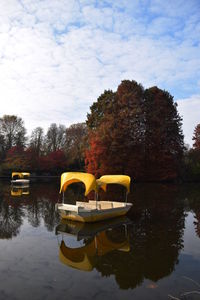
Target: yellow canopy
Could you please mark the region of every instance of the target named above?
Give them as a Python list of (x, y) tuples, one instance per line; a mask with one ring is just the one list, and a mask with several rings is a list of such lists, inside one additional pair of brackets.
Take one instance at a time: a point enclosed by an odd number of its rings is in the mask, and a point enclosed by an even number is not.
[(96, 192), (96, 180), (94, 176), (92, 174), (79, 172), (66, 172), (61, 175), (60, 193), (65, 191), (69, 185), (76, 182), (80, 182), (84, 183), (85, 187), (85, 195), (87, 195), (90, 191), (95, 190)]
[(12, 172), (12, 178), (15, 176), (17, 176), (21, 179), (25, 178), (23, 177), (26, 176), (30, 177), (30, 173), (24, 172)]
[(125, 175), (103, 175), (105, 176), (101, 176), (97, 181), (98, 186), (100, 186), (105, 192), (108, 184), (118, 184), (122, 185), (126, 188), (128, 193), (130, 192), (130, 186), (131, 178), (129, 176)]

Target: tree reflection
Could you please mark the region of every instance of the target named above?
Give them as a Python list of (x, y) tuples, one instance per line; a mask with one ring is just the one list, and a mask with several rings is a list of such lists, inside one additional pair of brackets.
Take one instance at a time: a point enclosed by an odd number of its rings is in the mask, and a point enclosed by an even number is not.
[(123, 289), (134, 288), (142, 283), (145, 278), (156, 281), (170, 274), (174, 269), (178, 261), (179, 252), (183, 247), (183, 242), (182, 238), (183, 234), (185, 214), (184, 213), (184, 203), (180, 198), (180, 192), (174, 187), (158, 186), (156, 188), (149, 185), (137, 190), (133, 194), (134, 199), (129, 199), (129, 201), (133, 200), (133, 207), (129, 217), (133, 219), (131, 224), (128, 228), (130, 239), (131, 252), (127, 253), (120, 252), (104, 255), (95, 268), (104, 276), (114, 275), (119, 286)]
[(58, 200), (58, 189), (56, 185), (54, 184), (37, 184), (32, 187), (32, 197), (30, 197), (30, 200), (27, 206), (27, 215), (29, 223), (34, 227), (37, 227), (41, 225), (41, 224), (43, 220), (44, 224), (48, 231), (53, 231), (55, 227), (58, 223), (59, 221), (59, 217), (55, 210), (55, 204)]
[(199, 185), (192, 185), (192, 187), (193, 188), (189, 189), (189, 195), (188, 193), (187, 197), (189, 204), (189, 208), (194, 212), (194, 216), (195, 220), (194, 223), (195, 231), (198, 237), (200, 238), (200, 189)]
[(24, 213), (22, 209), (19, 205), (12, 206), (8, 204), (8, 202), (3, 200), (3, 198), (1, 198), (0, 203), (0, 239), (10, 239), (13, 237), (18, 235), (20, 230), (20, 226), (22, 225), (23, 221)]
[(44, 224), (48, 231), (53, 231), (55, 227), (58, 223), (60, 218), (58, 214), (55, 211), (55, 204), (58, 200), (58, 189), (57, 184), (53, 183), (54, 184), (31, 184), (29, 190), (29, 194), (25, 194), (21, 193), (21, 195), (17, 197), (10, 192), (13, 190), (8, 183), (1, 186), (0, 215), (0, 238), (11, 238), (18, 235), (24, 218), (27, 218), (28, 222), (34, 227), (38, 227)]

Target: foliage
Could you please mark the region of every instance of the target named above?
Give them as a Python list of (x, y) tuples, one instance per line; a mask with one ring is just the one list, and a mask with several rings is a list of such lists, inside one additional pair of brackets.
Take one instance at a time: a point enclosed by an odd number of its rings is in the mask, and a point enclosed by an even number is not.
[(4, 174), (10, 174), (13, 170), (18, 171), (20, 171), (29, 170), (27, 157), (26, 152), (22, 147), (14, 146), (16, 147), (13, 147), (7, 151), (6, 157), (2, 165), (2, 170)]
[(145, 90), (144, 100), (145, 130), (145, 141), (144, 145), (145, 149), (145, 167), (146, 179), (150, 178), (155, 179), (160, 178), (165, 180), (175, 178), (178, 176), (182, 160), (184, 146), (181, 125), (182, 127), (182, 120), (178, 114), (176, 102), (175, 104), (172, 97), (169, 93), (156, 87), (153, 87)]
[(87, 119), (86, 123), (89, 128), (92, 129), (97, 129), (101, 123), (104, 117), (105, 112), (110, 110), (110, 112), (112, 112), (112, 108), (115, 101), (115, 93), (114, 93), (110, 90), (106, 91), (106, 89), (103, 94), (98, 98), (96, 102), (94, 102), (90, 108), (91, 111), (92, 112), (87, 114)]
[(0, 136), (1, 148), (0, 150), (8, 151), (10, 149), (15, 146), (20, 147), (24, 147), (26, 142), (26, 130), (24, 126), (24, 123), (22, 119), (14, 115), (4, 115), (0, 120)]
[(46, 148), (46, 152), (49, 153), (52, 151), (54, 152), (58, 150), (63, 148), (65, 143), (65, 137), (66, 137), (65, 133), (66, 129), (64, 125), (60, 125), (58, 127), (57, 124), (53, 123), (52, 123), (49, 128), (46, 135), (45, 142)]
[(33, 130), (30, 138), (30, 142), (29, 144), (32, 151), (35, 152), (36, 156), (40, 156), (42, 153), (44, 149), (44, 132), (42, 128), (40, 127), (38, 127)]
[(184, 181), (200, 181), (200, 150), (198, 149), (190, 149), (189, 151), (185, 152), (183, 165), (182, 176), (182, 177)]
[(38, 159), (38, 166), (37, 171), (39, 171), (41, 173), (45, 172), (49, 172), (52, 174), (59, 174), (63, 172), (66, 168), (67, 167), (66, 162), (66, 157), (63, 150), (58, 150), (53, 152), (52, 152), (47, 155), (40, 156)]
[(84, 166), (84, 153), (86, 146), (87, 140), (86, 142), (87, 132), (87, 127), (85, 123), (79, 123), (71, 125), (69, 128), (66, 129), (66, 140), (64, 149), (66, 154), (67, 160), (68, 165), (79, 170), (81, 170)]
[(194, 132), (194, 136), (193, 137), (194, 142), (193, 146), (195, 150), (196, 149), (200, 150), (200, 124), (198, 124), (195, 128)]
[[(115, 94), (111, 92), (104, 97), (98, 98), (96, 105), (92, 105), (91, 115), (89, 113), (87, 122), (89, 129), (89, 147), (86, 152), (86, 170), (99, 176), (104, 174), (123, 173), (128, 174), (138, 180), (171, 180), (177, 178), (183, 151), (183, 137), (181, 127), (181, 119), (178, 115), (176, 105), (173, 101), (173, 97), (170, 94), (155, 87), (145, 90), (141, 85), (134, 81), (124, 80), (119, 86)], [(94, 124), (93, 117), (94, 112), (94, 118), (98, 117), (98, 122)], [(104, 103), (106, 97), (107, 106)]]

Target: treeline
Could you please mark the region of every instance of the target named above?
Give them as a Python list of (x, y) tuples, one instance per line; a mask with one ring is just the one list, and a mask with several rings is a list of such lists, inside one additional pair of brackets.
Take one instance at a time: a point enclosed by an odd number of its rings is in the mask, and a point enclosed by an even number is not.
[(24, 170), (41, 174), (59, 174), (63, 171), (84, 170), (99, 176), (105, 174), (127, 174), (138, 181), (173, 181), (182, 180), (193, 181), (200, 180), (200, 125), (197, 126), (194, 132), (194, 145), (192, 149), (186, 149), (182, 129), (182, 120), (177, 111), (177, 106), (172, 97), (167, 91), (154, 87), (146, 89), (135, 81), (123, 80), (115, 92), (109, 90), (105, 91), (91, 106), (85, 123), (74, 124), (67, 128), (63, 125), (52, 123), (45, 134), (42, 128), (38, 127), (33, 130), (31, 136), (27, 138), (23, 120), (19, 117), (6, 115), (0, 118), (0, 172), (4, 175), (8, 174), (13, 170)]
[(0, 120), (0, 171), (1, 175), (10, 175), (13, 170), (18, 171), (29, 171), (38, 175), (44, 174), (53, 175), (59, 174), (67, 169), (70, 170), (79, 170), (84, 169), (84, 149), (86, 144), (87, 128), (85, 123), (74, 124), (67, 128), (63, 125), (58, 125), (52, 122), (45, 135), (43, 128), (38, 127), (33, 130), (29, 138), (27, 136), (23, 120), (19, 117), (12, 115), (4, 115)]

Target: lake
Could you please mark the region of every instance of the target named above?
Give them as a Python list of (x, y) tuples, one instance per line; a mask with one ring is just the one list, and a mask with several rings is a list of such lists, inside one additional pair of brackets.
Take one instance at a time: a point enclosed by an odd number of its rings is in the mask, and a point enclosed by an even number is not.
[[(29, 188), (12, 188), (8, 182), (0, 181), (0, 299), (17, 300), (30, 299), (116, 299), (168, 299), (175, 297), (183, 300), (183, 293), (195, 291), (200, 292), (200, 248), (200, 184), (173, 185), (147, 184), (139, 184), (133, 185), (131, 193), (128, 197), (128, 201), (133, 203), (133, 207), (127, 217), (91, 225), (62, 221), (55, 210), (55, 204), (62, 199), (59, 194), (59, 182), (31, 183)], [(76, 197), (81, 199), (82, 187), (73, 187), (67, 191), (66, 197), (72, 203)], [(110, 190), (110, 195), (121, 201), (124, 192), (118, 189), (116, 193)], [(199, 299), (195, 293), (187, 295), (184, 299)]]

